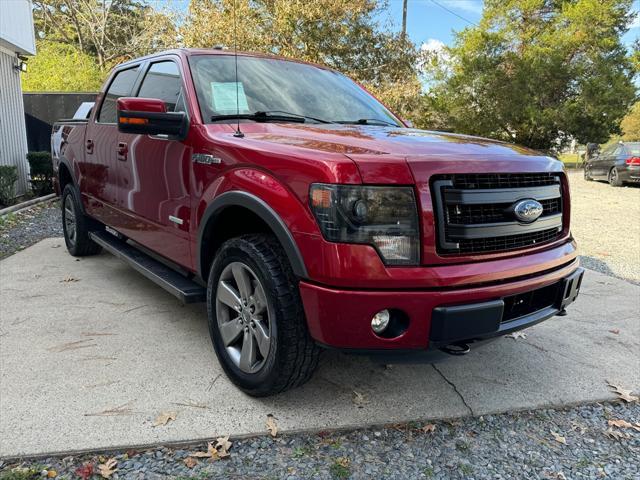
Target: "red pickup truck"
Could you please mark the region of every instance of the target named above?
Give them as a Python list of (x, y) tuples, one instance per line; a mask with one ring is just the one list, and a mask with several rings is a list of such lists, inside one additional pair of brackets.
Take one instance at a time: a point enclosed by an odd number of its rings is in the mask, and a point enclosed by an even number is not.
[(429, 353), (465, 354), (471, 346), (565, 313), (565, 307), (576, 299), (583, 275), (570, 231), (570, 202), (567, 178), (559, 161), (528, 149), (487, 139), (412, 129), (360, 86), (332, 69), (275, 57), (215, 50), (179, 49), (120, 64), (109, 77), (87, 120), (60, 121), (53, 127), (53, 159), (67, 248), (72, 255), (85, 256), (107, 249), (186, 302), (207, 302), (210, 336), (224, 371), (243, 391), (256, 396), (273, 394), (301, 384), (313, 374), (322, 347), (378, 356), (385, 362), (429, 360)]

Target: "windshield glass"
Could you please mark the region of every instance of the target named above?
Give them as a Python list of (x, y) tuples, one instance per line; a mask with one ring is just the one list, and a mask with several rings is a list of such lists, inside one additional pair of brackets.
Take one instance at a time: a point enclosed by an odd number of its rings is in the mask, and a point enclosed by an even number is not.
[[(238, 81), (236, 85), (234, 57), (230, 55), (197, 55), (189, 58), (203, 120), (208, 123), (213, 122), (212, 117), (219, 115), (236, 115), (236, 93), (238, 98), (239, 113), (272, 112), (282, 115), (284, 112), (333, 122), (346, 122), (364, 120), (376, 125), (376, 120), (401, 127), (397, 120), (388, 110), (354, 82), (342, 74), (309, 65), (284, 60), (238, 56)], [(311, 118), (305, 120), (314, 123)]]

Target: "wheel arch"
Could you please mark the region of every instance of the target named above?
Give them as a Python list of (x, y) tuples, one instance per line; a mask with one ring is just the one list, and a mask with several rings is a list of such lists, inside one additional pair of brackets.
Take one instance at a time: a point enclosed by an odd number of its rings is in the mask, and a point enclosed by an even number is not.
[(197, 253), (196, 264), (200, 278), (206, 282), (211, 264), (217, 250), (228, 235), (216, 235), (216, 226), (220, 226), (231, 217), (238, 219), (237, 213), (242, 212), (250, 218), (257, 219), (254, 226), (260, 231), (266, 231), (274, 234), (285, 251), (293, 271), (298, 278), (308, 278), (307, 270), (298, 247), (291, 233), (283, 220), (264, 200), (248, 192), (234, 190), (223, 193), (212, 201), (205, 210), (202, 216), (197, 236)]

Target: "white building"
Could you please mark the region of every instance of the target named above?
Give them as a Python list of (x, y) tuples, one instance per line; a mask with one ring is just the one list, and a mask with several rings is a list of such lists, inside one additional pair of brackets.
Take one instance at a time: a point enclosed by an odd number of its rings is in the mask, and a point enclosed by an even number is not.
[(26, 159), (27, 145), (23, 100), (21, 86), (21, 78), (22, 58), (35, 54), (35, 40), (31, 0), (0, 0), (0, 165), (13, 165), (18, 167), (19, 178), (16, 187), (16, 194), (24, 194), (28, 187), (28, 180), (29, 167)]

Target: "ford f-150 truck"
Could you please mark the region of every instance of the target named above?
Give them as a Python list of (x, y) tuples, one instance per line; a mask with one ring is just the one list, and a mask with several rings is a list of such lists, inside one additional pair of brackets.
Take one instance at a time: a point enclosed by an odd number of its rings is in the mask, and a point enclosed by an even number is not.
[(301, 384), (311, 377), (323, 347), (381, 357), (385, 363), (421, 358), (431, 352), (463, 354), (472, 346), (565, 313), (565, 307), (576, 299), (583, 275), (571, 234), (569, 186), (561, 162), (534, 151), (493, 140), (413, 129), (360, 86), (336, 71), (320, 66), (275, 57), (215, 50), (179, 49), (119, 64), (108, 78), (87, 120), (58, 121), (52, 136), (56, 188), (61, 197), (64, 234), (68, 251), (75, 256), (93, 255), (105, 248), (186, 302), (207, 302), (210, 337), (224, 371), (237, 386), (253, 396), (271, 395)]

